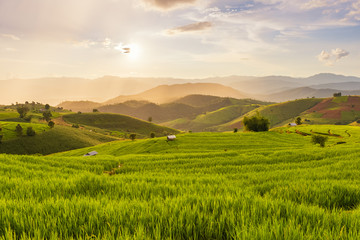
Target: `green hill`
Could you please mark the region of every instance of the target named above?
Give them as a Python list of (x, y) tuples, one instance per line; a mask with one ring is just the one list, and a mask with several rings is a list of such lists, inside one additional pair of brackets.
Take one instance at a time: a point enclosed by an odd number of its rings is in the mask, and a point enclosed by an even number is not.
[(306, 99), (302, 99), (264, 106), (254, 110), (236, 119), (222, 125), (214, 127), (212, 130), (223, 131), (227, 131), (231, 130), (236, 127), (237, 128), (243, 128), (242, 121), (245, 116), (252, 116), (258, 113), (263, 116), (270, 120), (270, 127), (280, 126), (288, 123), (294, 121), (295, 118), (300, 115), (307, 110), (315, 106), (324, 99), (308, 98)]
[[(0, 238), (11, 239), (198, 239), (360, 239), (360, 223), (359, 218), (360, 194), (358, 178), (360, 171), (360, 154), (358, 150), (360, 131), (359, 127), (327, 125), (276, 129), (272, 132), (252, 133), (203, 133), (179, 134), (176, 140), (167, 142), (165, 138), (113, 142), (94, 147), (47, 156), (28, 156), (0, 155), (0, 203), (1, 220), (0, 229)], [(311, 134), (328, 134), (329, 140), (324, 148), (311, 144), (311, 136), (296, 133), (294, 129)], [(85, 152), (95, 149), (100, 154), (92, 157), (82, 157)]]
[(81, 114), (74, 114), (64, 115), (63, 118), (66, 122), (74, 124), (83, 125), (88, 127), (92, 127), (101, 130), (105, 130), (116, 131), (123, 136), (131, 133), (135, 133), (138, 135), (137, 138), (149, 137), (152, 132), (157, 136), (164, 136), (173, 133), (179, 133), (179, 131), (177, 130), (161, 126), (155, 124), (131, 117), (123, 115), (118, 114), (102, 113), (83, 113)]
[[(4, 140), (0, 145), (0, 153), (17, 154), (43, 154), (43, 155), (75, 149), (92, 146), (111, 141), (118, 140), (118, 138), (97, 133), (86, 130), (56, 125), (52, 130), (45, 124), (40, 124), (20, 123), (24, 130), (23, 129), (24, 135), (20, 137), (15, 136), (15, 126), (19, 123), (0, 122), (3, 127)], [(31, 125), (37, 134), (34, 136), (26, 136), (26, 128)]]

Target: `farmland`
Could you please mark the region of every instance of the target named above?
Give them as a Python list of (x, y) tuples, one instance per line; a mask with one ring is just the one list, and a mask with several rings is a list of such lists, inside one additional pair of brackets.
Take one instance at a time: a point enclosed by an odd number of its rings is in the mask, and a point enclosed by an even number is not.
[[(0, 155), (1, 186), (0, 205), (1, 216), (0, 235), (5, 239), (26, 238), (45, 239), (113, 239), (118, 238), (131, 239), (357, 239), (360, 234), (360, 192), (359, 188), (360, 154), (357, 149), (360, 141), (360, 129), (350, 126), (315, 125), (292, 128), (277, 128), (270, 132), (256, 133), (198, 133), (178, 135), (177, 140), (168, 142), (165, 138), (111, 142), (88, 148), (45, 156), (28, 156)], [(296, 132), (327, 135), (329, 139), (324, 148), (312, 144), (310, 135), (305, 136)], [(81, 157), (91, 149), (100, 153), (93, 157)]]

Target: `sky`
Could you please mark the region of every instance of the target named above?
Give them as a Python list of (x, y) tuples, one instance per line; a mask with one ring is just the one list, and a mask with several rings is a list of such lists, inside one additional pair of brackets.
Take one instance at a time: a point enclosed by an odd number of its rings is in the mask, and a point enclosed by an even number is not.
[(305, 77), (324, 72), (347, 75), (360, 76), (360, 0), (188, 0), (32, 0), (0, 0), (0, 79), (21, 78), (54, 77), (64, 76), (94, 78), (109, 75), (125, 77), (154, 77), (199, 78), (234, 75), (251, 76), (283, 75), (297, 77)]

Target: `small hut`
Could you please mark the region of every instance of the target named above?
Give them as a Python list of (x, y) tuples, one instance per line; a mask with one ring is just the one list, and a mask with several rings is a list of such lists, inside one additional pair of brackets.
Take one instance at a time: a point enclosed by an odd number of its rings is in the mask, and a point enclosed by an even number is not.
[(168, 135), (167, 138), (168, 141), (174, 141), (176, 138), (176, 136), (174, 135)]
[(98, 152), (96, 151), (93, 151), (89, 152), (82, 156), (94, 156), (98, 154)]
[(289, 126), (297, 126), (297, 124), (295, 123), (289, 123)]

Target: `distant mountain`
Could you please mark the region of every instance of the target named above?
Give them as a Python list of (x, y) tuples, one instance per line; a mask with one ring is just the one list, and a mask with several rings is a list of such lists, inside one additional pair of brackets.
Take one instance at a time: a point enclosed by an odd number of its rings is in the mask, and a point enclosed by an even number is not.
[(262, 96), (258, 98), (264, 100), (268, 101), (281, 102), (298, 99), (309, 98), (315, 97), (316, 98), (323, 98), (332, 97), (334, 93), (341, 92), (343, 96), (344, 95), (360, 95), (360, 90), (346, 91), (335, 89), (316, 89), (308, 87), (299, 87), (301, 88), (296, 88), (271, 94), (266, 96)]
[(230, 87), (215, 83), (184, 83), (186, 84), (161, 85), (136, 95), (123, 95), (109, 100), (103, 103), (104, 105), (113, 104), (124, 102), (130, 100), (144, 100), (160, 104), (174, 101), (182, 97), (193, 94), (200, 94), (217, 96), (224, 97), (243, 98), (247, 98), (248, 96), (241, 92)]
[(349, 90), (347, 91), (356, 90), (360, 90), (360, 82), (342, 82), (340, 83), (330, 83), (314, 85), (310, 86), (311, 88), (316, 89), (335, 89), (343, 91)]

